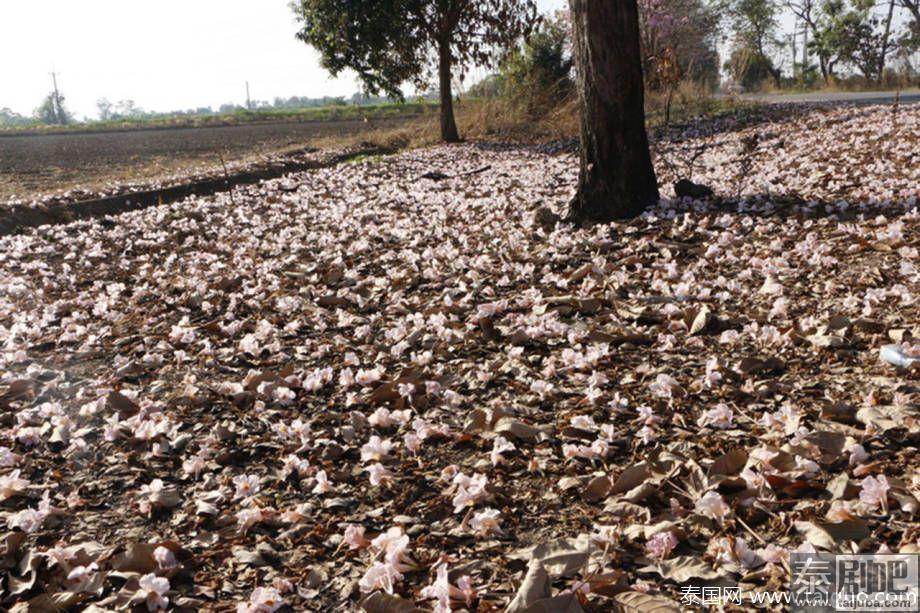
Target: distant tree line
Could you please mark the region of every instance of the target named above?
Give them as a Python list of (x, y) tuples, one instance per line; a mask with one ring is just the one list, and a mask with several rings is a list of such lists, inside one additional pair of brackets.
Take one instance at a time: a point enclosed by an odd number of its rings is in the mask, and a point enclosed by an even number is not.
[[(920, 84), (920, 0), (638, 0), (641, 56), (646, 87), (650, 90), (665, 90), (686, 79), (713, 89), (723, 81), (745, 88), (805, 86), (856, 83), (861, 85), (894, 87)], [(512, 48), (498, 71), (472, 88), (477, 95), (511, 95), (525, 102), (550, 92), (569, 92), (571, 59), (566, 53), (572, 37), (568, 10), (546, 17), (533, 36)], [(726, 57), (720, 61), (720, 46), (726, 51)], [(547, 79), (564, 87), (550, 86)]]
[[(722, 0), (720, 7), (727, 17), (730, 54), (724, 66), (734, 82), (746, 88), (757, 87), (766, 82), (774, 86), (828, 84), (857, 80), (865, 84), (905, 85), (917, 82), (920, 77), (920, 4), (917, 0)], [(792, 27), (785, 32), (781, 27), (783, 14)]]
[[(225, 103), (216, 108), (210, 106), (168, 111), (148, 111), (129, 99), (113, 102), (104, 97), (96, 101), (97, 121), (151, 120), (185, 117), (199, 117), (240, 113), (251, 111), (258, 112), (355, 105), (362, 106), (375, 105), (396, 102), (393, 98), (385, 96), (376, 96), (358, 92), (349, 97), (340, 96), (336, 97), (327, 96), (317, 97), (294, 96), (287, 98), (277, 97), (270, 101), (252, 100), (249, 105), (234, 103)], [(0, 108), (0, 127), (25, 127), (39, 125), (64, 125), (77, 121), (64, 103), (65, 96), (51, 92), (31, 116), (22, 115), (8, 108)], [(430, 94), (421, 98), (430, 99)]]

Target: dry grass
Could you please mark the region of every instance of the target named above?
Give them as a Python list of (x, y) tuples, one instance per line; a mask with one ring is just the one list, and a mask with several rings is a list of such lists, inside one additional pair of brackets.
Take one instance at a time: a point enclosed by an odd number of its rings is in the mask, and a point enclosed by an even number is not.
[(914, 92), (920, 89), (920, 81), (900, 74), (887, 73), (880, 83), (857, 76), (853, 76), (845, 78), (833, 79), (828, 82), (819, 81), (811, 85), (784, 82), (781, 86), (777, 86), (770, 78), (752, 90), (757, 93), (776, 94), (817, 93), (840, 93), (890, 91)]
[[(579, 135), (578, 101), (571, 97), (557, 104), (545, 106), (542, 111), (529, 113), (514, 101), (500, 98), (480, 100), (462, 100), (455, 105), (456, 118), (462, 139), (475, 141), (537, 143), (576, 139)], [(691, 83), (681, 83), (670, 95), (670, 112), (668, 112), (668, 92), (649, 92), (646, 96), (646, 110), (648, 126), (655, 127), (669, 123), (683, 123), (695, 118), (709, 116), (736, 108), (742, 102), (725, 99), (714, 99), (704, 87)], [(315, 142), (316, 147), (337, 147), (368, 143), (391, 149), (417, 148), (440, 143), (439, 120), (437, 114), (410, 120), (397, 127), (374, 129), (357, 136), (325, 138)]]

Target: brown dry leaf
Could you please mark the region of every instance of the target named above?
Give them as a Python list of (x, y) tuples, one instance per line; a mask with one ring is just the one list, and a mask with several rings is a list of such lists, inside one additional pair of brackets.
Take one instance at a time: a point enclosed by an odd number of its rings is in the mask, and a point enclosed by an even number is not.
[(692, 579), (713, 580), (725, 576), (725, 571), (714, 569), (700, 557), (692, 556), (681, 556), (656, 562), (639, 570), (643, 572), (655, 573), (667, 579), (680, 583), (684, 583)]
[(180, 493), (176, 488), (170, 487), (164, 487), (164, 488), (152, 494), (149, 499), (152, 506), (167, 509), (178, 506), (182, 500)]
[(576, 595), (571, 593), (561, 594), (556, 596), (539, 600), (524, 609), (520, 610), (520, 613), (583, 613), (584, 611)]
[(24, 532), (18, 531), (5, 533), (0, 539), (0, 568), (7, 569), (17, 567), (19, 554), (23, 545), (27, 541), (27, 536)]
[(764, 359), (755, 357), (745, 357), (739, 363), (737, 367), (738, 372), (744, 375), (761, 374), (779, 372), (785, 369), (785, 364), (781, 359), (774, 357)]
[(144, 574), (154, 572), (158, 567), (157, 563), (153, 556), (153, 552), (159, 544), (145, 543), (134, 543), (128, 545), (123, 553), (118, 554), (113, 557), (111, 561), (111, 568), (116, 571), (129, 572)]
[[(919, 416), (916, 411), (911, 411), (907, 409), (890, 406), (872, 406), (859, 409), (856, 414), (856, 419), (860, 422), (867, 425), (871, 425), (879, 429), (883, 432), (903, 428), (911, 430), (910, 423), (916, 424)], [(917, 429), (915, 425), (913, 429)]]
[(587, 501), (594, 502), (606, 498), (611, 490), (612, 484), (610, 480), (607, 476), (597, 476), (589, 481), (584, 490), (584, 496)]
[(626, 591), (616, 595), (613, 599), (614, 601), (614, 610), (618, 613), (680, 613), (681, 610), (677, 603), (667, 598), (636, 591)]
[(850, 500), (858, 496), (860, 489), (858, 485), (852, 482), (846, 473), (842, 473), (829, 481), (826, 488), (831, 494), (831, 500)]
[(841, 549), (844, 542), (851, 541), (857, 544), (871, 534), (867, 523), (861, 519), (853, 519), (837, 523), (800, 521), (795, 522), (795, 528), (804, 535), (805, 539), (817, 548), (835, 552), (850, 553)]
[(426, 610), (415, 606), (412, 602), (397, 595), (387, 594), (386, 592), (376, 591), (371, 594), (361, 601), (360, 605), (363, 611), (367, 613), (427, 613)]
[(824, 431), (815, 431), (806, 436), (805, 440), (814, 445), (820, 450), (822, 455), (821, 462), (825, 464), (829, 464), (838, 460), (843, 455), (846, 444), (846, 435), (838, 432)]
[(138, 405), (132, 400), (126, 396), (114, 390), (107, 396), (106, 401), (109, 408), (119, 412), (119, 418), (123, 420), (136, 415), (140, 410)]
[(578, 571), (586, 564), (595, 548), (591, 545), (587, 537), (583, 535), (576, 539), (559, 539), (520, 550), (509, 554), (508, 558), (531, 562), (538, 561), (543, 569), (553, 578), (569, 576)]
[(533, 558), (528, 565), (528, 569), (516, 594), (505, 610), (506, 613), (521, 613), (538, 601), (549, 597), (551, 584), (549, 575), (539, 559)]
[(500, 434), (508, 434), (517, 439), (522, 441), (533, 442), (537, 442), (547, 438), (546, 433), (539, 428), (513, 419), (509, 417), (503, 417), (495, 424), (494, 431)]
[(651, 470), (649, 464), (645, 462), (641, 462), (631, 466), (622, 472), (613, 485), (610, 494), (615, 495), (627, 492), (641, 485), (651, 477)]
[(744, 468), (748, 460), (748, 456), (747, 452), (740, 448), (731, 451), (717, 458), (713, 462), (709, 467), (708, 474), (710, 477), (721, 476), (734, 476), (739, 474)]
[(55, 592), (57, 593), (42, 594), (31, 599), (24, 603), (19, 603), (11, 609), (11, 613), (18, 611), (34, 613), (56, 612), (69, 610), (88, 597), (88, 595), (74, 592)]
[(233, 547), (232, 552), (233, 556), (241, 563), (255, 568), (268, 566), (272, 565), (262, 556), (262, 554), (258, 549), (254, 550), (249, 550), (242, 547)]
[(846, 345), (846, 340), (840, 336), (832, 335), (815, 334), (807, 337), (807, 340), (813, 345), (818, 348), (833, 349), (842, 347)]

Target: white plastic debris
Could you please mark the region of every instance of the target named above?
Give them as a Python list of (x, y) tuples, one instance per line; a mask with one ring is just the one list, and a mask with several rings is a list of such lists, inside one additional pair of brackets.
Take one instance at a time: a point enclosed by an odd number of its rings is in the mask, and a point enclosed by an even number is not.
[(897, 367), (902, 368), (910, 368), (920, 364), (920, 358), (906, 355), (901, 345), (895, 344), (884, 345), (880, 350), (880, 356), (881, 360)]

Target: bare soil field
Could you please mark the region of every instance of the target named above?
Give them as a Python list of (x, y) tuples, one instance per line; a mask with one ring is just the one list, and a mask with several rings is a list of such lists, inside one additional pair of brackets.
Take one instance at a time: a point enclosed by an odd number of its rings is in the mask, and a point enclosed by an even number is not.
[(366, 122), (359, 120), (265, 123), (228, 126), (63, 134), (12, 136), (0, 135), (0, 201), (30, 200), (41, 194), (71, 190), (97, 191), (111, 184), (148, 182), (181, 172), (190, 173), (221, 166), (221, 157), (226, 162), (243, 161), (294, 147), (303, 147), (319, 139), (355, 135), (373, 129), (394, 127), (407, 120), (403, 118), (386, 118)]

